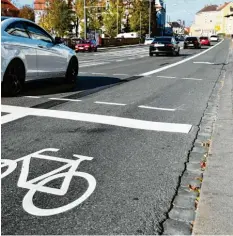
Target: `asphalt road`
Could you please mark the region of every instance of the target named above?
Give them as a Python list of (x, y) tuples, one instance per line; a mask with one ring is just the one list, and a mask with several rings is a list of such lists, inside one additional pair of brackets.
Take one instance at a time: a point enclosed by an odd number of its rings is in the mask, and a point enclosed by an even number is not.
[[(8, 159), (3, 162), (3, 172), (6, 176), (2, 180), (2, 234), (62, 234), (66, 235), (115, 234), (160, 234), (162, 227), (161, 222), (166, 219), (178, 182), (194, 140), (209, 97), (224, 65), (228, 52), (229, 42), (226, 40), (205, 52), (207, 48), (182, 50), (179, 57), (160, 56), (156, 57), (148, 57), (148, 47), (139, 46), (125, 49), (115, 49), (94, 53), (78, 53), (80, 65), (79, 77), (76, 86), (64, 85), (62, 79), (46, 80), (28, 83), (23, 94), (16, 98), (2, 98), (2, 159)], [(42, 155), (31, 154), (47, 148), (60, 149), (55, 152), (45, 150)], [(92, 157), (84, 161), (81, 156)], [(191, 59), (190, 58), (202, 52), (202, 54)]]

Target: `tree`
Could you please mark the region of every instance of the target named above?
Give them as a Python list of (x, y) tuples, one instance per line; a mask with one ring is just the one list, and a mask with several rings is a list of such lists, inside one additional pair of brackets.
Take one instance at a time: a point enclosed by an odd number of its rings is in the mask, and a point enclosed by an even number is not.
[(123, 1), (121, 0), (110, 0), (109, 3), (109, 7), (103, 14), (103, 21), (104, 27), (106, 34), (110, 36), (111, 37), (116, 37), (119, 32), (117, 32), (117, 28), (119, 29), (121, 26), (121, 21), (123, 14)]
[[(87, 25), (87, 29), (92, 30), (97, 30), (101, 28), (103, 24), (102, 20), (102, 16), (103, 4), (97, 0), (86, 0), (86, 13)], [(76, 0), (75, 3), (75, 7), (77, 23), (76, 30), (78, 30), (78, 28), (80, 25), (83, 33), (84, 29), (84, 0)], [(95, 7), (98, 6), (100, 7)]]
[(133, 3), (133, 9), (134, 9), (131, 15), (130, 21), (129, 21), (132, 31), (140, 33), (140, 27), (141, 25), (142, 35), (146, 35), (144, 34), (148, 33), (149, 21), (149, 10), (148, 12), (149, 6), (149, 2), (147, 1), (135, 0)]
[(42, 16), (40, 21), (39, 24), (47, 30), (55, 33), (59, 36), (62, 37), (68, 33), (71, 29), (72, 25), (71, 24), (75, 19), (74, 20), (74, 15), (71, 8), (70, 7), (66, 2), (65, 0), (47, 0), (46, 5), (47, 5), (46, 9), (46, 13)]
[(27, 19), (33, 21), (35, 20), (35, 16), (33, 8), (32, 8), (28, 5), (26, 5), (21, 8), (20, 9), (19, 17)]

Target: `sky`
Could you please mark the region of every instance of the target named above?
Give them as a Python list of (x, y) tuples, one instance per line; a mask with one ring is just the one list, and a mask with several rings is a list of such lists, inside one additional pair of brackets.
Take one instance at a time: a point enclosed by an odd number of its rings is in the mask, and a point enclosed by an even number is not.
[[(218, 5), (222, 4), (227, 0), (164, 0), (166, 4), (167, 8), (167, 16), (170, 17), (170, 21), (176, 21), (180, 19), (185, 21), (185, 26), (190, 26), (194, 20), (195, 14), (197, 12), (201, 9), (206, 5), (214, 4)], [(33, 0), (15, 0), (15, 2), (17, 2), (19, 6), (27, 4), (31, 5), (33, 4)]]

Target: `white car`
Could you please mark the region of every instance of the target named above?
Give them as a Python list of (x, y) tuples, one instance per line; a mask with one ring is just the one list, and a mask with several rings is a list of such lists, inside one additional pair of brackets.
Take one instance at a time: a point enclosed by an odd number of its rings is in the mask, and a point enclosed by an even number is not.
[(153, 42), (154, 38), (146, 38), (144, 44), (145, 45), (149, 45)]
[(213, 42), (218, 42), (219, 41), (219, 37), (216, 35), (211, 35), (210, 37), (210, 41)]
[(30, 80), (57, 77), (65, 77), (66, 82), (75, 82), (78, 74), (79, 64), (74, 50), (73, 50), (61, 43), (61, 39), (57, 37), (55, 39), (43, 29), (34, 23), (28, 20), (19, 18), (7, 17), (1, 17), (1, 74), (2, 90), (3, 94), (10, 96), (16, 96), (22, 91), (24, 82)]

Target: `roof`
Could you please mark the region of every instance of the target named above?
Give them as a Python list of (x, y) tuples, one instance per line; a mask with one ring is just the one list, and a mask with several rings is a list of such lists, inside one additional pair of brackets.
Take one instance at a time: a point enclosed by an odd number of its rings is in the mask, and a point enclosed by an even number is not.
[(196, 13), (199, 13), (212, 11), (216, 11), (218, 7), (218, 5), (208, 5), (206, 6)]
[(220, 11), (227, 6), (230, 2), (225, 2), (224, 4), (219, 6), (217, 10), (218, 11)]
[(8, 10), (19, 12), (19, 9), (8, 0), (1, 0), (1, 8), (4, 9), (10, 9)]
[(180, 28), (182, 26), (177, 22), (171, 22), (169, 23), (172, 28)]
[(44, 10), (45, 8), (45, 6), (46, 0), (34, 0), (34, 10)]

